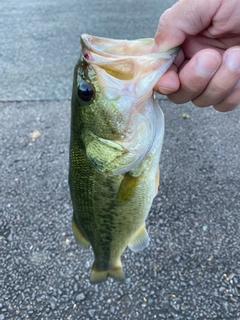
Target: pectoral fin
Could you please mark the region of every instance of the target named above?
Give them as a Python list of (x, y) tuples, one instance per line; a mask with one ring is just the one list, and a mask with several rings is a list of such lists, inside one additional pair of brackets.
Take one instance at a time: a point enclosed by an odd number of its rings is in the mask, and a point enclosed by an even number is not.
[(134, 235), (130, 241), (128, 245), (128, 246), (132, 251), (137, 252), (142, 250), (146, 248), (149, 244), (150, 239), (146, 229), (145, 224), (134, 234)]
[(118, 204), (122, 204), (131, 199), (137, 187), (138, 181), (139, 181), (139, 177), (134, 177), (132, 176), (128, 173), (126, 173), (123, 180), (122, 180), (117, 196), (117, 200)]
[(74, 237), (78, 243), (82, 246), (86, 248), (89, 248), (90, 246), (90, 244), (88, 240), (83, 236), (76, 223), (74, 217), (72, 220), (72, 228), (74, 236)]

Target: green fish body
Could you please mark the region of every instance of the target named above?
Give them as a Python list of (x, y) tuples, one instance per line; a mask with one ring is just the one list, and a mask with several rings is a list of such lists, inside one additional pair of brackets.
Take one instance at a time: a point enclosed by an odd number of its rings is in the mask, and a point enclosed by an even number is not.
[(95, 259), (92, 268), (90, 282), (95, 283), (104, 281), (110, 276), (118, 280), (124, 279), (124, 273), (122, 269), (121, 256), (127, 246), (134, 251), (139, 251), (148, 246), (149, 238), (145, 226), (145, 222), (153, 200), (158, 190), (159, 174), (159, 162), (164, 132), (164, 116), (153, 95), (153, 87), (161, 76), (168, 68), (175, 58), (177, 49), (164, 53), (151, 53), (154, 45), (153, 39), (146, 39), (130, 41), (105, 39), (84, 34), (81, 38), (82, 46), (82, 54), (75, 68), (74, 75), (72, 98), (69, 183), (73, 207), (73, 218), (72, 223), (74, 236), (81, 245), (87, 248), (92, 247)]

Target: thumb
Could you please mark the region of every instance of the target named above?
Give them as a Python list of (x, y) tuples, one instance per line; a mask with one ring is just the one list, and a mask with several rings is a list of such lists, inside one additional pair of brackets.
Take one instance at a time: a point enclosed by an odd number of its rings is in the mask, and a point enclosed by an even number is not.
[(184, 41), (188, 35), (195, 35), (207, 28), (211, 23), (212, 19), (217, 11), (221, 5), (221, 1), (211, 0), (180, 0), (169, 9), (164, 12), (160, 18), (159, 23), (154, 39), (159, 51), (166, 51), (174, 47), (181, 45)]

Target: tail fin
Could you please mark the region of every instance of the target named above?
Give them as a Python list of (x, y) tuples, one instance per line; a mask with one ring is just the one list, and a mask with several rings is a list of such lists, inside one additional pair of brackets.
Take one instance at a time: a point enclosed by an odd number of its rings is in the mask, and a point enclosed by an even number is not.
[(119, 281), (124, 280), (125, 276), (123, 271), (121, 261), (120, 264), (115, 267), (111, 269), (105, 270), (99, 270), (93, 265), (91, 274), (90, 278), (90, 282), (93, 284), (96, 284), (107, 280), (108, 276), (114, 278), (114, 279)]

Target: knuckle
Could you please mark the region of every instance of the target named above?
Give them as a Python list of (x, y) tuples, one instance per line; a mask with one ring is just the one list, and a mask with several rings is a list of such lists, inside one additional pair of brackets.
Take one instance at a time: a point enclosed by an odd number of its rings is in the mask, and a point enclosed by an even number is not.
[(214, 96), (226, 96), (226, 94), (232, 89), (230, 88), (229, 88), (226, 82), (227, 81), (220, 81), (216, 82), (213, 82), (211, 86), (211, 91), (213, 95), (214, 93)]
[(214, 109), (220, 112), (226, 112), (231, 111), (237, 107), (237, 105), (235, 104), (223, 103), (219, 103), (215, 105), (213, 105), (213, 107)]
[(164, 27), (168, 25), (169, 23), (169, 17), (171, 14), (171, 8), (170, 8), (166, 10), (165, 10), (161, 16), (160, 15), (159, 21), (159, 25)]
[(188, 98), (188, 101), (190, 101), (196, 98), (201, 95), (204, 90), (206, 86), (206, 83), (202, 83), (199, 81), (190, 81), (187, 83), (181, 83), (181, 87), (179, 91), (180, 91), (182, 95)]
[(208, 107), (212, 105), (213, 104), (209, 103), (210, 102), (204, 99), (198, 98), (195, 99), (193, 99), (192, 102), (195, 106), (200, 107)]
[(221, 112), (225, 112), (230, 111), (234, 109), (238, 106), (240, 105), (240, 88), (238, 87), (237, 89), (236, 87), (234, 91), (233, 89), (233, 92), (220, 102), (214, 105), (214, 108), (219, 111)]
[(189, 101), (190, 101), (190, 99), (186, 99), (188, 98), (182, 96), (182, 95), (178, 93), (175, 93), (167, 95), (168, 99), (175, 104), (180, 104), (185, 103)]

